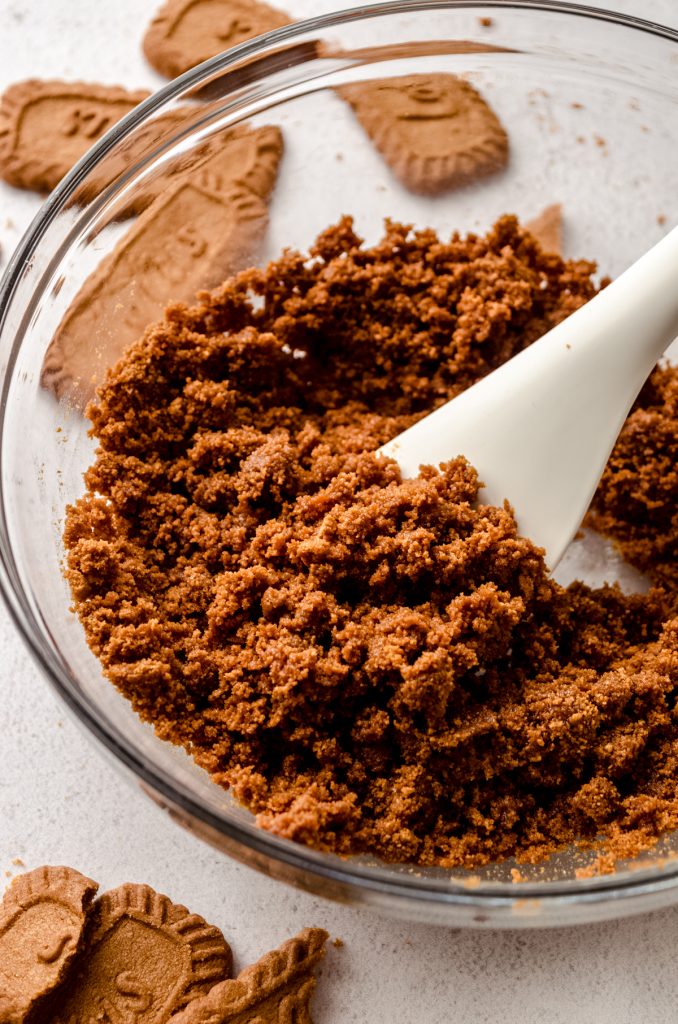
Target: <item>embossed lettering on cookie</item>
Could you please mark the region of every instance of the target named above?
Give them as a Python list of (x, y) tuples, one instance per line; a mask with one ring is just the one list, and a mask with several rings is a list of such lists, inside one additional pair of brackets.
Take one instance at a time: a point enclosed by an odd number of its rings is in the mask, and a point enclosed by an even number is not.
[(417, 193), (434, 194), (470, 183), (477, 179), (501, 170), (507, 164), (509, 149), (508, 136), (497, 116), (476, 89), (466, 81), (450, 74), (420, 74), (343, 86), (337, 91), (351, 106), (361, 124), (395, 174), (408, 189)]
[(93, 144), (119, 120), (150, 95), (146, 90), (130, 91), (120, 87), (56, 81), (27, 80), (10, 86), (3, 94), (0, 106), (0, 176), (11, 185), (38, 191), (51, 191)]
[(162, 74), (171, 78), (179, 75), (200, 63), (250, 38), (292, 23), (285, 13), (256, 0), (169, 0), (160, 9), (148, 28), (143, 41), (144, 52), (149, 62)]
[(98, 887), (95, 882), (70, 868), (45, 866), (15, 878), (6, 892), (0, 908), (0, 1021), (4, 1024), (21, 1024), (63, 981), (81, 945), (90, 908)]
[(92, 927), (84, 950), (51, 1015), (51, 1024), (78, 1024), (91, 1021), (132, 1022), (139, 1024), (161, 1024), (191, 1000), (208, 992), (214, 984), (230, 977), (232, 966), (231, 950), (219, 929), (145, 885), (128, 883), (104, 894), (94, 906)]

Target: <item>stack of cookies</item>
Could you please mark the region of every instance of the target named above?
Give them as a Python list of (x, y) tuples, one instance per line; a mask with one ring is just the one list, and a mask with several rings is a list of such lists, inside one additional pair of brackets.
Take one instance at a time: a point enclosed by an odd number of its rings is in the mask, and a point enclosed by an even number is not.
[(219, 929), (145, 885), (126, 883), (95, 898), (99, 885), (71, 868), (44, 866), (14, 879), (0, 907), (0, 1024), (88, 1024), (93, 1021), (198, 1024), (310, 1022), (309, 1001), (315, 985), (314, 969), (324, 955), (327, 932), (316, 928), (306, 929), (232, 978), (232, 951)]

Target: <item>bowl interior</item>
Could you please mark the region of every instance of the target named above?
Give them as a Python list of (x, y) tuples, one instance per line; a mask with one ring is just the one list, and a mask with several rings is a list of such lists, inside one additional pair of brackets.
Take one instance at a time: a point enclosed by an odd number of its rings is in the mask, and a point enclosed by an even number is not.
[[(203, 150), (240, 122), (281, 128), (285, 149), (269, 208), (269, 226), (257, 257), (262, 262), (289, 246), (307, 249), (320, 231), (348, 213), (367, 242), (377, 241), (387, 216), (448, 235), (453, 231), (485, 230), (505, 211), (529, 220), (552, 202), (563, 206), (566, 256), (597, 260), (600, 275), (616, 275), (663, 235), (678, 215), (678, 42), (672, 35), (607, 17), (520, 5), (403, 4), (321, 19), (245, 46), (166, 87), (99, 143), (44, 206), (5, 278), (1, 347), (4, 378), (2, 414), (2, 505), (5, 572), (14, 612), (45, 668), (80, 716), (161, 797), (182, 807), (188, 820), (209, 820), (213, 838), (228, 848), (258, 846), (267, 856), (297, 859), (308, 880), (334, 860), (255, 831), (250, 817), (181, 751), (161, 742), (105, 680), (70, 607), (69, 591), (62, 573), (64, 508), (83, 491), (82, 474), (94, 454), (86, 420), (70, 400), (58, 401), (39, 385), (44, 351), (81, 286), (134, 224), (150, 186), (176, 173), (196, 182)], [(511, 158), (506, 171), (435, 198), (416, 195), (401, 186), (335, 89), (349, 82), (446, 71), (469, 79), (492, 106), (510, 134)], [(511, 862), (467, 874), (388, 867), (360, 859), (331, 869), (351, 873), (357, 884), (373, 877), (411, 897), (426, 893), (448, 906), (445, 919), (455, 920), (455, 891), (482, 902), (483, 896), (523, 896), (512, 887)], [(618, 579), (624, 587), (642, 589), (646, 584), (599, 538), (589, 535), (573, 544), (558, 572), (563, 583), (578, 577), (592, 584)], [(530, 894), (583, 894), (598, 886), (602, 894), (625, 882), (624, 869), (612, 880), (593, 882), (573, 875), (592, 855), (570, 850), (537, 867), (520, 867)], [(654, 877), (678, 851), (678, 836), (670, 836), (640, 865), (629, 865), (629, 878)], [(121, 306), (109, 301), (101, 330), (115, 332)], [(162, 258), (171, 264), (176, 238), (170, 231)], [(429, 903), (414, 914), (430, 919)], [(181, 118), (165, 116), (184, 107)]]

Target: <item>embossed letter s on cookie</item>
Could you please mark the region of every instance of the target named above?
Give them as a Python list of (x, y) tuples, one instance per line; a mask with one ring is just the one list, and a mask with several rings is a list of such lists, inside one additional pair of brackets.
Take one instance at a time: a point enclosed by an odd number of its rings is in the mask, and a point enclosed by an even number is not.
[(449, 74), (419, 74), (344, 86), (337, 91), (350, 104), (363, 127), (398, 178), (411, 191), (424, 194), (434, 194), (467, 184), (503, 168), (508, 160), (508, 136), (496, 115), (476, 89), (465, 80)]
[(45, 866), (17, 877), (7, 891), (0, 907), (0, 1019), (3, 1024), (22, 1024), (36, 1005), (44, 1000), (64, 979), (79, 949), (91, 904), (98, 887), (96, 883), (70, 868)]
[(95, 1021), (137, 1024), (163, 1024), (176, 1011), (207, 992), (218, 982), (230, 977), (232, 962), (231, 951), (220, 930), (145, 885), (128, 883), (104, 894), (96, 905), (94, 928), (51, 1024), (88, 1024)]

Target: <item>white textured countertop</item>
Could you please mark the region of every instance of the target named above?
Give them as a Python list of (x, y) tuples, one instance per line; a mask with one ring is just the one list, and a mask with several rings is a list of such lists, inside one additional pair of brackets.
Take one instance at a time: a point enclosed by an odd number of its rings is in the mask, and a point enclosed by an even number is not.
[[(463, 1024), (670, 1024), (678, 1022), (678, 972), (674, 963), (678, 941), (678, 908), (604, 925), (533, 932), (451, 931), (390, 921), (311, 898), (235, 864), (183, 832), (137, 790), (121, 779), (67, 716), (27, 654), (4, 608), (0, 608), (0, 879), (21, 870), (15, 858), (32, 867), (45, 862), (71, 864), (109, 888), (126, 880), (145, 881), (219, 925), (232, 945), (238, 969), (306, 925), (321, 925), (345, 941), (344, 949), (331, 948), (315, 1004), (316, 1024), (434, 1024), (456, 1020)], [(0, 88), (26, 77), (60, 77), (153, 87), (162, 83), (144, 60), (138, 43), (156, 2), (143, 0), (0, 0)], [(40, 204), (36, 198), (0, 184), (0, 270)], [(678, 24), (678, 0), (608, 0), (607, 7), (665, 23)], [(296, 15), (306, 16), (338, 6), (326, 0), (292, 0), (284, 5)]]

